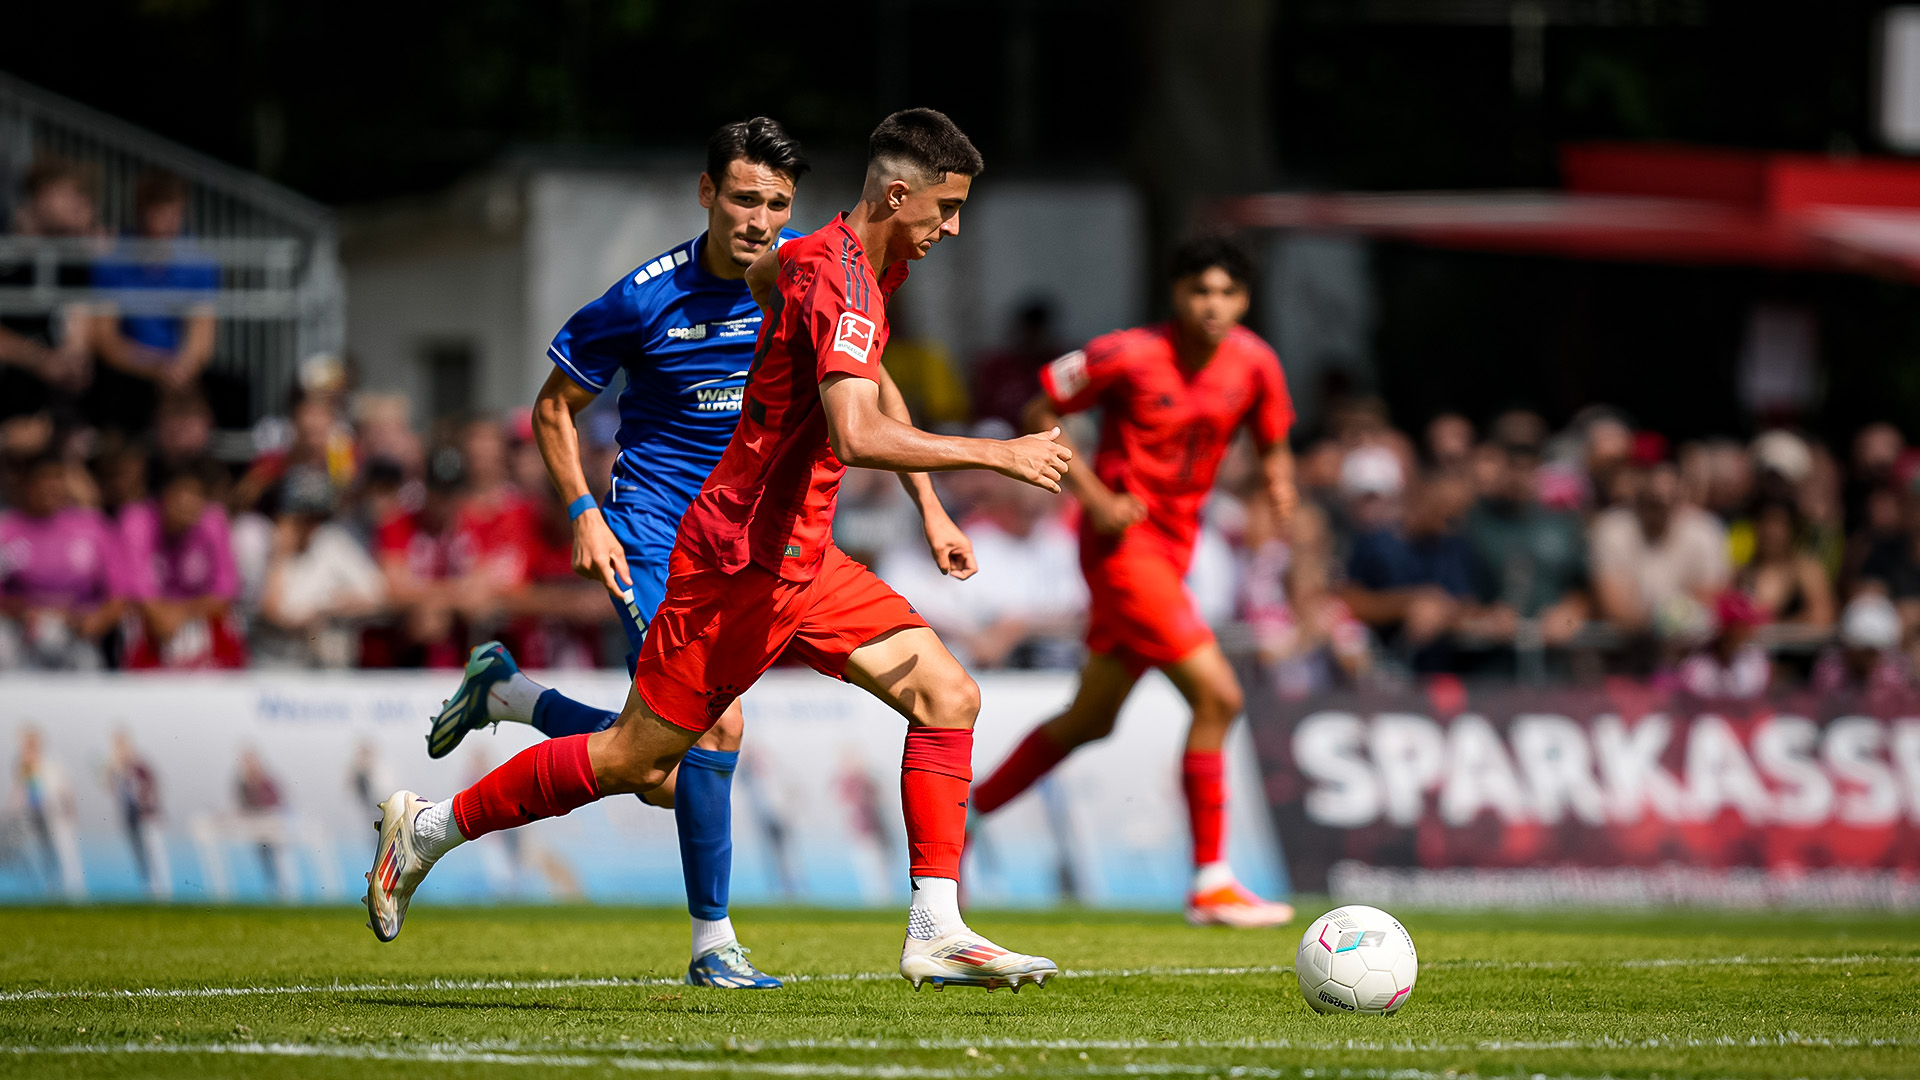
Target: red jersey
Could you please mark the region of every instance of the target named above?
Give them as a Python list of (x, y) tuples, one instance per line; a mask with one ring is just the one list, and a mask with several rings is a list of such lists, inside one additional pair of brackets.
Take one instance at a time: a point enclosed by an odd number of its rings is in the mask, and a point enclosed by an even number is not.
[(1204, 367), (1189, 375), (1179, 363), (1171, 323), (1108, 333), (1050, 363), (1041, 372), (1041, 386), (1057, 412), (1071, 413), (1098, 405), (1103, 408), (1102, 432), (1094, 472), (1111, 489), (1131, 493), (1145, 504), (1147, 516), (1140, 526), (1171, 546), (1185, 563), (1197, 536), (1201, 510), (1235, 430), (1246, 421), (1263, 451), (1284, 439), (1295, 416), (1277, 356), (1259, 337), (1243, 327), (1235, 328)]
[(907, 276), (906, 262), (895, 263), (877, 282), (859, 240), (842, 216), (817, 232), (782, 244), (776, 253), (780, 267), (773, 306), (763, 321), (738, 424), (723, 455), (683, 517), (678, 542), (727, 575), (755, 564), (791, 582), (812, 581), (831, 542), (833, 512), (844, 467), (831, 450), (818, 384), (830, 374), (841, 373), (874, 381), (888, 335), (884, 302)]

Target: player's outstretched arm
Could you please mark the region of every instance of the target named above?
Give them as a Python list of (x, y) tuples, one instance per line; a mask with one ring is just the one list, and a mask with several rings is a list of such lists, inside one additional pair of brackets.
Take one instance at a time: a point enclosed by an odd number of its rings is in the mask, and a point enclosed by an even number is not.
[(1058, 429), (1004, 441), (933, 435), (888, 416), (880, 407), (880, 384), (874, 380), (834, 372), (821, 381), (821, 395), (831, 445), (838, 459), (847, 466), (912, 472), (989, 469), (1057, 494), (1073, 451), (1059, 440)]
[[(569, 505), (590, 493), (581, 461), (575, 415), (594, 401), (595, 393), (579, 385), (557, 367), (549, 375), (536, 400), (532, 418), (535, 440), (550, 477), (562, 500)], [(623, 546), (609, 529), (597, 506), (573, 518), (573, 570), (577, 575), (601, 584), (618, 597), (632, 586)]]
[[(1079, 501), (1096, 531), (1105, 534), (1117, 534), (1145, 519), (1146, 513), (1145, 505), (1131, 494), (1114, 492), (1088, 467), (1073, 472), (1064, 479), (1063, 487)], [(1023, 420), (1028, 431), (1058, 430), (1062, 432), (1059, 441), (1074, 450), (1061, 425), (1061, 418), (1044, 392), (1030, 401), (1023, 411)]]

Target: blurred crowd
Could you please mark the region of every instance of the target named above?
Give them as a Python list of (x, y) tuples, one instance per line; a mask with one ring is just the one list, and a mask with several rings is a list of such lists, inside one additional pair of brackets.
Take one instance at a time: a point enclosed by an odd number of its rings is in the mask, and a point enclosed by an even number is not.
[[(1749, 439), (1713, 438), (1678, 443), (1634, 425), (1628, 411), (1595, 405), (1556, 428), (1526, 409), (1475, 420), (1446, 412), (1413, 433), (1394, 426), (1382, 401), (1333, 389), (1313, 425), (1293, 433), (1302, 506), (1281, 522), (1260, 485), (1252, 446), (1244, 438), (1221, 472), (1189, 583), (1201, 608), (1231, 645), (1253, 651), (1282, 696), (1429, 676), (1584, 681), (1623, 674), (1713, 697), (1753, 697), (1779, 685), (1884, 692), (1914, 690), (1920, 651), (1920, 455), (1890, 423), (1871, 424), (1835, 446), (1784, 426)], [(869, 554), (967, 660), (977, 667), (1072, 664), (1083, 610), (1071, 501), (1040, 498), (999, 477), (950, 475), (936, 481), (981, 548), (981, 574), (962, 585), (931, 571), (892, 484), (877, 479), (850, 486), (842, 507), (842, 546)], [(1035, 387), (1035, 371), (1065, 347), (1051, 340), (1044, 305), (1022, 310), (1009, 347), (974, 362), (972, 385), (914, 403), (933, 422), (961, 431), (969, 394), (977, 433), (1002, 434)], [(909, 372), (902, 389), (957, 385), (952, 377)], [(937, 347), (922, 344), (908, 362), (939, 368)], [(1083, 423), (1077, 437), (1090, 447), (1095, 429)], [(941, 417), (936, 402), (958, 402)]]
[[(1378, 399), (1335, 393), (1295, 440), (1302, 506), (1283, 522), (1265, 498), (1250, 443), (1224, 465), (1189, 581), (1202, 611), (1235, 646), (1254, 651), (1281, 694), (1435, 674), (1533, 679), (1627, 674), (1669, 681), (1710, 696), (1748, 696), (1785, 681), (1818, 686), (1907, 687), (1920, 651), (1920, 455), (1892, 425), (1874, 424), (1834, 447), (1788, 429), (1672, 445), (1613, 408), (1590, 407), (1557, 430), (1531, 411), (1508, 411), (1480, 427), (1460, 414), (1435, 416), (1416, 434), (1395, 428)], [(0, 317), (0, 669), (459, 666), (471, 644), (498, 636), (530, 667), (619, 666), (626, 646), (602, 589), (571, 574), (571, 527), (545, 476), (526, 412), (420, 421), (404, 397), (356, 389), (350, 365), (322, 356), (304, 363), (283, 415), (252, 424), (218, 369), (213, 309), (189, 303), (164, 316), (99, 304)], [(965, 583), (941, 576), (928, 557), (915, 516), (892, 476), (853, 471), (843, 489), (837, 540), (910, 597), (970, 667), (1062, 668), (1077, 665), (1087, 596), (1077, 568), (1076, 505), (990, 473), (942, 474), (936, 483), (974, 541), (981, 572)], [(135, 193), (135, 236), (151, 242), (140, 259), (121, 257), (99, 227), (85, 170), (50, 159), (30, 171), (11, 221), (15, 235), (98, 245), (97, 254), (58, 262), (59, 284), (186, 294), (219, 288), (218, 268), (195, 256), (186, 233), (186, 188), (164, 174), (142, 178)], [(903, 309), (886, 361), (920, 421), (931, 428), (1008, 437), (1042, 367), (1062, 350), (1045, 303), (1020, 309), (1005, 346), (957, 366)], [(590, 481), (608, 483), (617, 419), (605, 400), (580, 418)], [(0, 286), (36, 282), (47, 268), (0, 258)]]
[[(0, 517), (0, 668), (458, 667), (471, 643), (498, 636), (534, 667), (617, 665), (625, 651), (603, 590), (571, 574), (571, 527), (545, 476), (526, 412), (437, 425), (431, 442), (416, 431), (400, 396), (347, 392), (336, 365), (309, 365), (309, 385), (297, 390), (286, 421), (256, 426), (257, 454), (242, 466), (217, 463), (206, 455), (211, 417), (191, 399), (170, 407), (145, 439), (113, 431), (63, 431), (42, 413), (0, 421), (5, 454)], [(603, 484), (612, 469), (612, 431), (595, 413), (585, 426), (585, 450)]]
[[(89, 301), (5, 309), (0, 328), (0, 669), (458, 665), (476, 635), (507, 637), (536, 666), (606, 663), (609, 606), (597, 589), (571, 576), (570, 529), (546, 482), (525, 414), (439, 423), (423, 437), (403, 398), (353, 392), (345, 365), (324, 355), (304, 363), (284, 414), (252, 425), (245, 379), (215, 366), (220, 265), (198, 250), (188, 230), (189, 188), (168, 173), (145, 174), (133, 187), (132, 230), (120, 238), (102, 228), (94, 172), (81, 164), (50, 157), (37, 160), (25, 176), (8, 222), (15, 242), (0, 259), (0, 287), (59, 288)], [(611, 431), (600, 416), (587, 425), (602, 484), (611, 465)]]
[[(1292, 684), (1298, 689), (1358, 678), (1371, 666), (1384, 678), (1435, 672), (1467, 676), (1596, 678), (1615, 673), (1651, 678), (1709, 697), (1752, 697), (1776, 685), (1903, 689), (1911, 683), (1920, 611), (1920, 456), (1890, 424), (1866, 426), (1837, 454), (1822, 442), (1787, 429), (1768, 430), (1748, 441), (1717, 437), (1674, 445), (1656, 432), (1636, 430), (1622, 410), (1590, 406), (1557, 431), (1532, 411), (1506, 411), (1482, 428), (1451, 412), (1432, 418), (1416, 438), (1394, 428), (1377, 400), (1336, 401), (1319, 431), (1299, 450), (1299, 478), (1307, 510), (1251, 551), (1243, 608), (1263, 654), (1285, 672), (1306, 647), (1321, 658)], [(1349, 638), (1324, 630), (1317, 650), (1296, 629), (1312, 609)]]

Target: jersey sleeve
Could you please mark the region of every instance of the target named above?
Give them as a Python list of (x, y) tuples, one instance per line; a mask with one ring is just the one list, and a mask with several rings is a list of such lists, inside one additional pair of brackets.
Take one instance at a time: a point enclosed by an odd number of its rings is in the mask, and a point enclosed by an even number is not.
[(1096, 338), (1084, 348), (1067, 353), (1050, 362), (1040, 370), (1041, 387), (1055, 411), (1063, 414), (1081, 411), (1093, 406), (1124, 374), (1125, 350), (1116, 342)]
[(857, 295), (850, 297), (845, 284), (831, 270), (821, 269), (810, 284), (804, 302), (804, 331), (810, 339), (816, 356), (818, 380), (836, 372), (878, 382), (876, 370), (882, 349), (878, 321), (865, 306), (856, 302), (859, 294), (871, 291), (865, 280), (852, 282), (852, 291)]
[(1263, 350), (1255, 368), (1256, 397), (1247, 419), (1257, 444), (1263, 451), (1285, 441), (1295, 418), (1295, 412), (1280, 363), (1270, 351)]
[(646, 340), (643, 334), (646, 312), (632, 279), (628, 278), (615, 285), (599, 298), (582, 308), (572, 316), (549, 345), (548, 358), (577, 384), (595, 394), (605, 390), (637, 344)]

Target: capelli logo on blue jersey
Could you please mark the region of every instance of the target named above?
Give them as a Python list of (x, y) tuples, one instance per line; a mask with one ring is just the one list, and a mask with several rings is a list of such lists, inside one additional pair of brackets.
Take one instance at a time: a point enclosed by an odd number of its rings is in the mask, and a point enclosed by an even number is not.
[(666, 334), (668, 338), (676, 340), (694, 341), (706, 339), (708, 332), (708, 325), (703, 323), (685, 327), (672, 327), (667, 329)]

